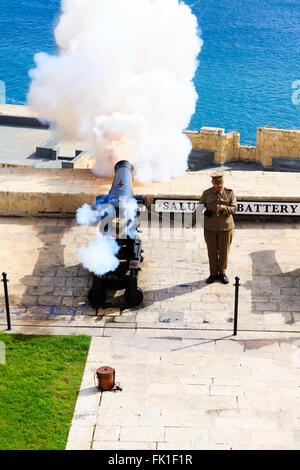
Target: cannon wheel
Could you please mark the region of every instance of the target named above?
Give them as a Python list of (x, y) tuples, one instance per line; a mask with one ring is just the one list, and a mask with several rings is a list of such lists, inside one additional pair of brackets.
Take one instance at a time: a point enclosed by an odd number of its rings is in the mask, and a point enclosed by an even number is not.
[(94, 287), (92, 287), (89, 292), (88, 295), (88, 299), (92, 308), (96, 308), (95, 309), (99, 307), (105, 303), (107, 296), (107, 290), (105, 289), (101, 289)]
[(137, 289), (133, 291), (133, 292), (128, 289), (125, 290), (124, 295), (126, 302), (128, 306), (133, 307), (139, 305), (143, 300), (143, 293), (141, 289), (137, 287)]

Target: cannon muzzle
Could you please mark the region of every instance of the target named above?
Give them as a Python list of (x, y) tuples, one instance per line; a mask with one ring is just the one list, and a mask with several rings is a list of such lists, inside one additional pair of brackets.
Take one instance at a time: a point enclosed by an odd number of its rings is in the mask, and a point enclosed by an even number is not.
[(114, 168), (115, 174), (113, 182), (110, 190), (108, 194), (108, 201), (106, 202), (113, 204), (115, 207), (119, 205), (119, 200), (121, 199), (124, 201), (129, 200), (133, 197), (132, 182), (132, 173), (134, 169), (133, 165), (129, 161), (123, 160), (117, 163)]
[(108, 194), (104, 196), (102, 195), (97, 197), (95, 203), (97, 207), (103, 204), (111, 204), (118, 211), (121, 206), (125, 206), (127, 202), (133, 198), (135, 198), (139, 204), (146, 205), (146, 198), (143, 196), (137, 196), (133, 194), (132, 183), (132, 175), (134, 168), (132, 164), (129, 161), (123, 160), (117, 163), (114, 168), (115, 173), (111, 188)]

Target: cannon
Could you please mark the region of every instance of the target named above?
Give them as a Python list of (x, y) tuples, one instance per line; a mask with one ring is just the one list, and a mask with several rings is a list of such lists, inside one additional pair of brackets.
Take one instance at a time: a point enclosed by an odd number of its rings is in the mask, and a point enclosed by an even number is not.
[[(119, 261), (119, 265), (115, 271), (107, 273), (101, 276), (93, 274), (93, 283), (88, 295), (88, 299), (91, 306), (97, 311), (99, 307), (105, 307), (108, 290), (124, 290), (124, 296), (127, 306), (131, 307), (139, 305), (143, 300), (143, 293), (137, 284), (140, 266), (143, 261), (143, 253), (141, 240), (138, 235), (141, 231), (140, 227), (132, 217), (136, 218), (142, 210), (145, 210), (147, 201), (145, 196), (134, 196), (132, 188), (132, 175), (134, 168), (132, 164), (126, 160), (122, 160), (116, 164), (114, 170), (115, 174), (111, 188), (107, 195), (101, 195), (96, 198), (94, 205), (96, 209), (101, 208), (102, 229), (107, 235), (113, 227), (115, 237), (119, 247), (119, 251), (117, 257)], [(128, 217), (127, 206), (136, 200), (136, 209), (134, 216)], [(134, 230), (129, 230), (134, 224)]]

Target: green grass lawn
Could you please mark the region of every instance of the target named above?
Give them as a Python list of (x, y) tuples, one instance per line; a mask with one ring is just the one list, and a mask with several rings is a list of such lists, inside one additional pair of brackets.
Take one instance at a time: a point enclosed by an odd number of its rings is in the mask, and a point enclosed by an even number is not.
[(91, 338), (87, 336), (30, 336), (0, 333), (0, 341), (5, 342), (5, 364), (0, 364), (0, 450), (61, 450), (65, 449), (69, 430), (84, 369)]

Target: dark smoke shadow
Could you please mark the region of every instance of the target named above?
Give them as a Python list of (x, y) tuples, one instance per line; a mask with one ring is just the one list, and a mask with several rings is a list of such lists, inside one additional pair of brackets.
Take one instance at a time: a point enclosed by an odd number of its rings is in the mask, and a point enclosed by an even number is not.
[[(277, 261), (275, 254), (275, 250), (264, 250), (250, 253), (252, 261), (252, 280), (242, 285), (251, 291), (252, 299), (252, 313), (256, 314), (261, 313), (264, 315), (285, 312), (281, 314), (286, 324), (294, 324), (295, 322), (292, 313), (300, 311), (300, 268), (289, 272), (283, 273)], [(283, 298), (286, 300), (282, 309)], [(298, 294), (295, 295), (295, 289), (298, 289)]]
[(34, 268), (31, 274), (24, 276), (21, 280), (25, 287), (25, 290), (20, 302), (21, 306), (32, 307), (37, 307), (38, 314), (38, 307), (48, 307), (50, 313), (60, 313), (68, 314), (73, 311), (78, 307), (89, 307), (86, 300), (92, 281), (92, 274), (82, 268), (82, 264), (77, 264), (70, 266), (65, 266), (64, 257), (65, 246), (61, 243), (63, 238), (69, 227), (65, 226), (47, 225), (37, 224), (34, 228), (36, 235), (43, 244), (38, 250), (38, 257)]

